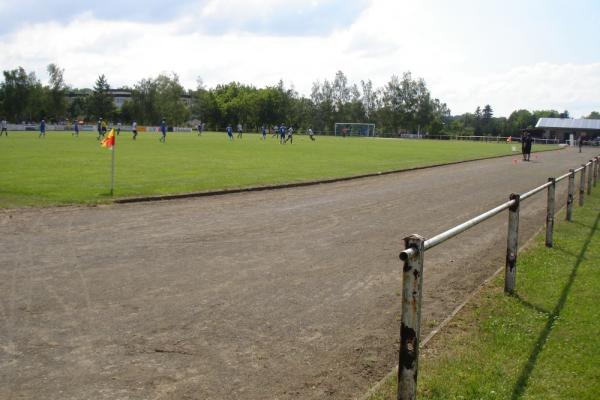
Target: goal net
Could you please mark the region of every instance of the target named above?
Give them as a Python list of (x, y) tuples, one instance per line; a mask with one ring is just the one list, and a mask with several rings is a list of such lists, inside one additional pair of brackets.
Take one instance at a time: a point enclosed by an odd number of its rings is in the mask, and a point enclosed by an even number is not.
[(375, 124), (367, 123), (335, 123), (335, 136), (361, 136), (370, 137), (375, 136)]

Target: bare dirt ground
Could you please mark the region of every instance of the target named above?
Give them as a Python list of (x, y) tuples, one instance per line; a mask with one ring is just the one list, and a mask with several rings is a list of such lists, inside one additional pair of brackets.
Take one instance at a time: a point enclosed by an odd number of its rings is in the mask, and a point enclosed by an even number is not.
[[(403, 237), (416, 232), (428, 237), (507, 200), (509, 193), (526, 191), (588, 160), (592, 154), (568, 150), (538, 154), (530, 163), (514, 163), (511, 157), (318, 186), (155, 203), (4, 211), (0, 213), (0, 399), (344, 399), (358, 396), (392, 368), (396, 360), (401, 265), (398, 257)], [(426, 254), (423, 334), (427, 333), (485, 278), (502, 265), (506, 235), (505, 213)], [(520, 234), (522, 243), (543, 225), (545, 197), (542, 193), (523, 205)], [(561, 204), (565, 201), (565, 181), (556, 190)]]

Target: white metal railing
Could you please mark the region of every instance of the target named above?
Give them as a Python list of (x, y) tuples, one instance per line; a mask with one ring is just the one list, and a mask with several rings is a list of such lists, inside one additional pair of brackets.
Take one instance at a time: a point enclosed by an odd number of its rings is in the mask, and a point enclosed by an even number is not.
[(579, 205), (583, 207), (587, 182), (587, 195), (591, 194), (592, 186), (596, 186), (600, 170), (600, 155), (576, 169), (572, 169), (567, 173), (556, 178), (549, 178), (548, 182), (522, 194), (511, 194), (508, 201), (465, 222), (428, 239), (415, 234), (404, 239), (405, 248), (400, 254), (400, 259), (404, 262), (402, 288), (402, 311), (400, 335), (400, 348), (398, 370), (398, 400), (414, 400), (416, 396), (420, 334), (424, 252), (442, 243), (508, 209), (509, 210), (504, 292), (512, 294), (515, 290), (518, 243), (519, 213), (521, 202), (547, 189), (546, 234), (546, 247), (553, 247), (553, 232), (555, 208), (555, 187), (557, 182), (568, 179), (568, 189), (566, 219), (571, 222), (575, 191), (575, 175), (580, 171), (579, 192)]

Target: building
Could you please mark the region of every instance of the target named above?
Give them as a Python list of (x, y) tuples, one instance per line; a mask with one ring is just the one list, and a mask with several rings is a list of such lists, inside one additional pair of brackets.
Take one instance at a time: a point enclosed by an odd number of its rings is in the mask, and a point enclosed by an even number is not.
[(550, 118), (540, 118), (536, 125), (536, 131), (543, 131), (542, 137), (548, 139), (557, 139), (561, 142), (566, 142), (569, 138), (572, 133), (574, 138), (576, 141), (580, 136), (585, 135), (586, 140), (590, 140), (599, 136), (600, 136), (600, 120), (586, 119), (572, 119)]

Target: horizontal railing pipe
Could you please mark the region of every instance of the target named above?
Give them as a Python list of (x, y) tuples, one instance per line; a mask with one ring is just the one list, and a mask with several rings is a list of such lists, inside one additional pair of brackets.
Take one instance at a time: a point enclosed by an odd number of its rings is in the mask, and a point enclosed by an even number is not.
[(542, 191), (550, 186), (551, 184), (552, 183), (548, 182), (547, 183), (531, 190), (521, 195), (520, 196), (520, 200), (522, 201)]

